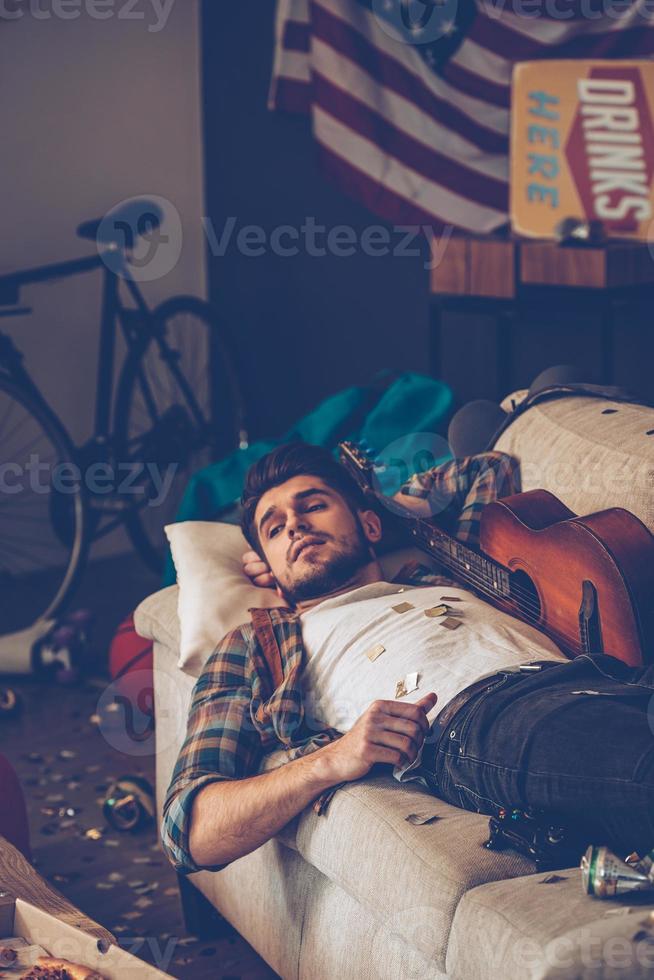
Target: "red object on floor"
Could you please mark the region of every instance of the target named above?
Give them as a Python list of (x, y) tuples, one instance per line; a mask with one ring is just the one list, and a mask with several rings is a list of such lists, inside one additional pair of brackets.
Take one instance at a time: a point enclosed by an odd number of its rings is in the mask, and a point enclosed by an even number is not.
[(116, 684), (121, 694), (128, 698), (140, 711), (147, 711), (147, 702), (152, 700), (153, 682), (152, 674), (153, 666), (153, 643), (144, 639), (135, 632), (133, 616), (129, 615), (119, 626), (111, 643), (109, 654), (109, 670), (111, 678)]
[(29, 839), (29, 829), (25, 802), (21, 786), (16, 773), (6, 758), (0, 754), (0, 835), (16, 847), (27, 859), (31, 861), (31, 853)]

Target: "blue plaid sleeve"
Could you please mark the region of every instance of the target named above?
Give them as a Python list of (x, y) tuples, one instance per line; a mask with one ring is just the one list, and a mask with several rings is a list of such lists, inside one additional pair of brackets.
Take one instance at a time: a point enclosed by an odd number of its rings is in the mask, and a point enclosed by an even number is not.
[[(186, 874), (200, 870), (191, 857), (189, 846), (189, 834), (193, 802), (199, 790), (210, 783), (228, 779), (236, 779), (255, 773), (262, 753), (260, 738), (251, 718), (250, 707), (252, 698), (251, 653), (254, 636), (251, 626), (245, 625), (227, 635), (212, 654), (194, 688), (188, 721), (186, 737), (179, 754), (163, 808), (162, 841), (167, 855), (177, 871)], [(220, 870), (222, 864), (210, 870)]]
[(450, 460), (431, 469), (415, 475), (402, 487), (401, 493), (428, 500), (436, 523), (446, 507), (457, 515), (453, 532), (459, 540), (472, 546), (478, 545), (480, 520), (483, 508), (492, 501), (519, 491), (519, 467), (517, 461), (507, 454), (492, 451), (473, 456)]
[(513, 457), (500, 452), (492, 451), (457, 461), (465, 467), (462, 488), (465, 494), (457, 520), (456, 536), (461, 541), (476, 547), (479, 543), (480, 521), (484, 507), (493, 501), (519, 492), (520, 488), (519, 464)]

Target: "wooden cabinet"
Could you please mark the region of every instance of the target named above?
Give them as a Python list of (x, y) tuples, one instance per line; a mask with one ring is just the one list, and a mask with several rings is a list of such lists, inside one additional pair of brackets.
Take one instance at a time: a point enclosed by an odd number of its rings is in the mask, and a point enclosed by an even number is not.
[(528, 386), (538, 372), (557, 363), (573, 363), (582, 369), (585, 381), (621, 384), (654, 399), (654, 328), (651, 320), (654, 303), (654, 245), (611, 242), (603, 246), (562, 246), (550, 241), (522, 241), (510, 238), (452, 236), (442, 251), (430, 279), (432, 303), (431, 372), (451, 384), (460, 403), (479, 396), (499, 400), (512, 389)]

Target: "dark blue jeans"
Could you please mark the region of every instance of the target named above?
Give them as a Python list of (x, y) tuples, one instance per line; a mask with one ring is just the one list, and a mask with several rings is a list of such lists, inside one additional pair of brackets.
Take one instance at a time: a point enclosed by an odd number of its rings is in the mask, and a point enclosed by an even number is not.
[(423, 765), (432, 789), (449, 803), (482, 813), (495, 814), (500, 807), (534, 808), (546, 812), (554, 821), (586, 836), (589, 843), (608, 844), (619, 852), (644, 851), (654, 848), (654, 665), (634, 669), (611, 657), (596, 655), (562, 663), (546, 663), (539, 674), (501, 672), (456, 713), (437, 743), (424, 745)]

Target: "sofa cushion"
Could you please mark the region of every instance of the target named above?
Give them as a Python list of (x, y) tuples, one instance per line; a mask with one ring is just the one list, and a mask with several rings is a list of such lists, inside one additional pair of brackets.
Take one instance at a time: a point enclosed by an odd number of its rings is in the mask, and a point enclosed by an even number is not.
[(175, 651), (171, 669), (177, 664), (181, 635), (178, 613), (178, 585), (173, 585), (152, 594), (142, 601), (134, 612), (134, 625), (139, 636), (159, 642), (170, 651)]
[[(534, 869), (532, 863), (518, 853), (490, 851), (482, 846), (488, 835), (488, 817), (450, 806), (417, 784), (401, 785), (387, 775), (375, 775), (337, 790), (324, 816), (317, 816), (312, 810), (303, 811), (298, 822), (295, 840), (298, 851), (306, 860), (363, 905), (381, 922), (444, 970), (448, 938), (455, 911), (464, 893), (482, 883), (525, 875)], [(415, 824), (406, 820), (413, 813), (437, 817), (432, 823)]]
[(497, 980), (567, 980), (651, 977), (654, 972), (654, 931), (648, 915), (654, 906), (643, 905), (642, 898), (601, 901), (583, 894), (579, 867), (556, 873), (565, 880), (546, 883), (547, 875), (543, 874), (487, 884), (469, 891), (463, 898), (456, 911), (447, 956), (447, 974), (454, 980)]
[(576, 513), (582, 515), (613, 507), (622, 507), (632, 512), (654, 532), (654, 408), (604, 399), (574, 396), (537, 403), (521, 415), (501, 434), (494, 448), (519, 458), (523, 490), (542, 488), (551, 491)]
[(414, 941), (425, 925), (412, 909), (383, 924), (370, 911), (341, 888), (314, 870), (316, 877), (308, 894), (303, 916), (299, 977), (303, 980), (327, 980), (332, 977), (341, 980), (446, 980), (446, 977), (433, 960), (429, 960), (418, 951), (415, 941), (410, 943), (397, 933), (397, 925), (405, 920)]
[[(298, 966), (303, 935), (305, 909), (317, 882), (322, 876), (302, 859), (276, 840), (271, 840), (253, 852), (239, 859), (218, 872), (202, 871), (191, 876), (190, 880), (209, 900), (284, 980), (298, 980)], [(218, 977), (240, 975), (240, 969), (229, 969), (229, 964), (225, 962), (207, 970), (205, 975)], [(261, 976), (261, 971), (244, 972), (243, 976)]]

